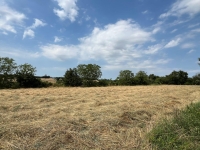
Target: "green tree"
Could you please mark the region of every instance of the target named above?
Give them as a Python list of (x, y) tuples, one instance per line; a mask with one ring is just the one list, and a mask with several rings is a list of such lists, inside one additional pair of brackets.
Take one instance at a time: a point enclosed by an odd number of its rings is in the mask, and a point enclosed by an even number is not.
[(99, 80), (97, 79), (101, 78), (102, 74), (100, 67), (101, 69), (101, 67), (95, 64), (91, 64), (85, 65), (86, 64), (81, 64), (77, 66), (77, 72), (80, 77), (83, 81), (83, 86), (88, 86), (88, 87), (92, 86), (96, 86), (99, 84), (94, 80)]
[(200, 85), (200, 73), (197, 74), (192, 77), (192, 83), (195, 85)]
[(186, 83), (188, 78), (188, 73), (181, 70), (179, 71), (174, 71), (170, 74), (167, 76), (166, 77), (168, 81), (168, 84), (182, 85)]
[(18, 82), (20, 87), (28, 88), (31, 87), (40, 87), (41, 85), (41, 81), (35, 77), (36, 68), (29, 64), (26, 63), (22, 65), (19, 65), (16, 72), (17, 82)]
[(65, 72), (64, 79), (64, 85), (67, 86), (73, 86), (73, 87), (77, 86), (81, 86), (82, 85), (82, 81), (77, 72), (77, 69), (75, 68), (71, 69), (71, 68)]
[(0, 57), (0, 88), (8, 88), (12, 87), (12, 84), (15, 77), (14, 76), (15, 72), (17, 67), (15, 61), (14, 63), (14, 59), (6, 57)]
[(150, 79), (151, 84), (155, 83), (156, 79), (160, 77), (153, 74), (150, 74), (149, 77), (149, 81)]
[(146, 72), (142, 71), (140, 71), (136, 74), (135, 78), (136, 82), (136, 84), (141, 85), (148, 85), (149, 83), (148, 74), (147, 76)]
[(120, 70), (119, 76), (117, 78), (119, 85), (133, 85), (134, 83), (134, 73), (131, 72), (133, 71), (127, 70), (122, 70), (121, 72)]

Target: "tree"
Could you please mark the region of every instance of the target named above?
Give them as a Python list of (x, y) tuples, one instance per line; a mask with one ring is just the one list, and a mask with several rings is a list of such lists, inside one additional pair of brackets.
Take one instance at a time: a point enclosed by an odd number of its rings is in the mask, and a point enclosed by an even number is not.
[(77, 66), (77, 72), (80, 77), (83, 81), (83, 86), (91, 87), (92, 86), (97, 86), (97, 82), (94, 80), (98, 80), (102, 75), (102, 73), (100, 69), (101, 67), (95, 64), (91, 64), (85, 65), (86, 64), (81, 64)]
[(15, 61), (14, 63), (14, 59), (6, 57), (0, 57), (0, 88), (10, 88), (12, 85), (14, 79), (14, 75), (17, 67)]
[(149, 83), (148, 74), (147, 76), (146, 72), (142, 71), (140, 71), (136, 74), (135, 78), (136, 82), (136, 84), (143, 85), (148, 85)]
[(64, 79), (64, 85), (67, 86), (81, 86), (82, 82), (82, 81), (77, 72), (77, 69), (75, 68), (71, 69), (71, 68), (65, 72)]
[(192, 77), (193, 84), (196, 85), (200, 85), (200, 73), (196, 74), (196, 75)]
[(134, 83), (134, 73), (131, 72), (133, 71), (127, 70), (122, 70), (121, 72), (120, 70), (119, 76), (117, 78), (119, 85), (133, 85)]
[(149, 77), (149, 79), (151, 83), (155, 83), (155, 80), (160, 77), (153, 74), (150, 74)]
[(182, 85), (186, 83), (188, 78), (188, 73), (180, 70), (181, 71), (174, 71), (170, 74), (166, 76), (167, 80), (168, 80), (168, 84)]
[(77, 66), (77, 70), (78, 74), (82, 79), (87, 80), (98, 80), (102, 75), (102, 73), (100, 69), (101, 67), (95, 64), (91, 64), (85, 65), (86, 64), (81, 64)]
[(20, 87), (28, 88), (31, 87), (40, 87), (41, 85), (41, 81), (35, 77), (36, 68), (34, 67), (32, 67), (32, 65), (25, 63), (25, 64), (18, 66), (16, 73), (17, 82), (18, 82)]

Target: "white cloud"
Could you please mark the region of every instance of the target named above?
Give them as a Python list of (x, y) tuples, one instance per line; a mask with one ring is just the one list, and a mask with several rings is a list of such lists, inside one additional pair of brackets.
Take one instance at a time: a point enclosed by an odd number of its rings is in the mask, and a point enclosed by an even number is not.
[(164, 23), (164, 21), (158, 21), (156, 24), (152, 25), (151, 29), (152, 27), (152, 34), (155, 34), (159, 32), (159, 30), (160, 32)]
[(32, 30), (34, 29), (41, 26), (41, 27), (46, 25), (46, 23), (45, 23), (40, 20), (36, 18), (35, 21), (32, 26), (26, 28), (23, 35), (23, 39), (25, 39), (28, 35), (30, 38), (34, 38), (35, 36), (35, 32)]
[(3, 55), (1, 56), (12, 57), (25, 58), (23, 59), (30, 58), (37, 58), (41, 56), (42, 55), (38, 52), (34, 52), (26, 51), (19, 49), (16, 50), (16, 48), (2, 47), (4, 48), (0, 48), (0, 53)]
[(22, 13), (16, 11), (11, 8), (6, 4), (2, 2), (0, 2), (0, 30), (7, 32), (17, 33), (16, 28), (16, 26), (22, 26), (23, 24), (23, 20), (26, 19), (26, 16)]
[(163, 48), (163, 45), (159, 44), (155, 44), (157, 45), (148, 46), (148, 50), (144, 51), (145, 54), (155, 54), (156, 53)]
[(62, 40), (62, 38), (60, 38), (56, 36), (55, 35), (54, 40), (55, 43), (63, 41)]
[(34, 29), (40, 26), (45, 26), (47, 24), (45, 23), (40, 20), (36, 18), (34, 24), (30, 27), (28, 28)]
[(58, 9), (54, 8), (54, 10), (53, 10), (56, 15), (62, 20), (64, 20), (68, 19), (72, 22), (74, 22), (76, 17), (78, 16), (78, 8), (76, 4), (77, 2), (77, 0), (55, 0), (58, 4), (58, 6), (62, 9)]
[(145, 59), (140, 59), (138, 60), (133, 60), (124, 64), (116, 64), (118, 65), (112, 64), (107, 64), (101, 67), (105, 70), (119, 70), (124, 69), (122, 70), (128, 69), (132, 69), (130, 70), (134, 69), (136, 71), (142, 70), (146, 70), (147, 71), (148, 69), (148, 74), (150, 71), (151, 73), (153, 69), (155, 74), (155, 70), (159, 69), (158, 68), (158, 65), (162, 65), (166, 64), (172, 60), (170, 59), (160, 59), (156, 60), (151, 59), (143, 60)]
[(189, 54), (195, 51), (196, 50), (192, 49), (187, 53)]
[(198, 24), (193, 24), (188, 26), (188, 28), (193, 28), (200, 25), (200, 23), (196, 23)]
[(200, 32), (200, 28), (198, 28), (191, 31), (197, 33)]
[(27, 29), (24, 31), (23, 38), (23, 39), (27, 37), (28, 35), (30, 38), (34, 38), (35, 34), (33, 30), (31, 29)]
[(91, 17), (87, 15), (85, 19), (87, 21), (88, 21), (92, 18)]
[(164, 46), (166, 47), (164, 48), (169, 48), (173, 47), (178, 46), (181, 40), (180, 38), (175, 39), (177, 40), (172, 40)]
[(195, 44), (193, 43), (186, 43), (182, 45), (181, 48), (182, 48), (186, 49), (195, 47)]
[(42, 49), (42, 54), (46, 57), (51, 58), (49, 59), (64, 60), (74, 58), (76, 58), (78, 54), (78, 48), (75, 46), (69, 46), (67, 45), (63, 46), (51, 44), (49, 44), (47, 45), (39, 47)]
[(170, 32), (173, 33), (177, 31), (177, 29), (175, 29)]
[(91, 34), (85, 37), (79, 39), (80, 44), (76, 45), (66, 45), (62, 46), (58, 45), (50, 44), (44, 46), (40, 46), (44, 56), (54, 59), (59, 60), (63, 60), (71, 58), (76, 58), (80, 60), (87, 60), (96, 59), (94, 60), (102, 59), (108, 63), (112, 63), (117, 64), (128, 61), (132, 61), (132, 59), (137, 58), (142, 56), (141, 46), (145, 43), (153, 40), (151, 33), (146, 31), (141, 28), (138, 24), (131, 20), (121, 20), (113, 24), (109, 24), (102, 28), (94, 28)]
[(172, 4), (172, 5), (169, 11), (160, 15), (160, 18), (166, 18), (170, 16), (175, 16), (179, 17), (185, 14), (190, 15), (188, 16), (192, 17), (197, 14), (200, 13), (200, 0), (176, 0), (176, 2)]
[(151, 32), (154, 34), (158, 33), (161, 29), (160, 27), (158, 27), (154, 28), (155, 29)]
[(4, 35), (8, 35), (8, 33), (4, 31), (2, 32)]
[(148, 12), (148, 10), (146, 10), (141, 13), (143, 14), (147, 14)]

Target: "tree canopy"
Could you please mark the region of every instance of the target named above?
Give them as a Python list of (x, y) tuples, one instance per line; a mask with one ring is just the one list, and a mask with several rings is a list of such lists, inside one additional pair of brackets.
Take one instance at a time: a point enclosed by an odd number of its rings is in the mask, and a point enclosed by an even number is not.
[(133, 85), (134, 81), (134, 73), (131, 72), (133, 71), (127, 70), (121, 70), (118, 77), (117, 78), (118, 81), (120, 85)]
[(64, 85), (67, 86), (81, 86), (82, 85), (82, 81), (77, 72), (77, 69), (75, 68), (71, 69), (71, 68), (65, 72), (64, 79)]
[(101, 67), (95, 64), (87, 64), (89, 65), (83, 64), (81, 64), (77, 66), (77, 72), (80, 77), (84, 80), (99, 80), (97, 79), (101, 78), (102, 74), (100, 67), (101, 69)]
[(26, 87), (24, 88), (35, 87), (39, 87), (41, 83), (39, 79), (38, 79), (34, 76), (36, 71), (36, 68), (29, 64), (26, 63), (22, 65), (19, 65), (17, 70), (16, 72), (16, 76), (17, 82), (18, 82), (20, 87)]
[(141, 85), (145, 85), (149, 84), (149, 81), (147, 73), (143, 71), (138, 71), (140, 72), (136, 73), (135, 80), (136, 80), (136, 84)]
[(12, 85), (13, 79), (14, 81), (14, 76), (17, 66), (15, 62), (14, 63), (14, 59), (6, 57), (0, 57), (0, 88), (10, 88)]
[(169, 84), (182, 85), (186, 83), (188, 78), (188, 73), (181, 70), (179, 71), (174, 71), (170, 74), (166, 76), (167, 79)]

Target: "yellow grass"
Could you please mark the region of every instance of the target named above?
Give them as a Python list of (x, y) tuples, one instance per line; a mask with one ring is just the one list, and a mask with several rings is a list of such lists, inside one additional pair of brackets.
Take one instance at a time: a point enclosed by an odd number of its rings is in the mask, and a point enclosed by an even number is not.
[(148, 142), (145, 136), (160, 119), (164, 117), (169, 117), (175, 109), (184, 107), (192, 102), (196, 102), (200, 100), (200, 86), (135, 86), (131, 87), (125, 86), (123, 87), (106, 87), (84, 88), (64, 88), (30, 89), (0, 90), (0, 149), (13, 150), (30, 150), (34, 149), (49, 150), (80, 149), (151, 149), (151, 146)]
[(56, 79), (50, 78), (41, 78), (41, 82), (42, 81), (46, 82), (44, 81), (49, 82), (54, 84), (55, 82), (56, 84)]

